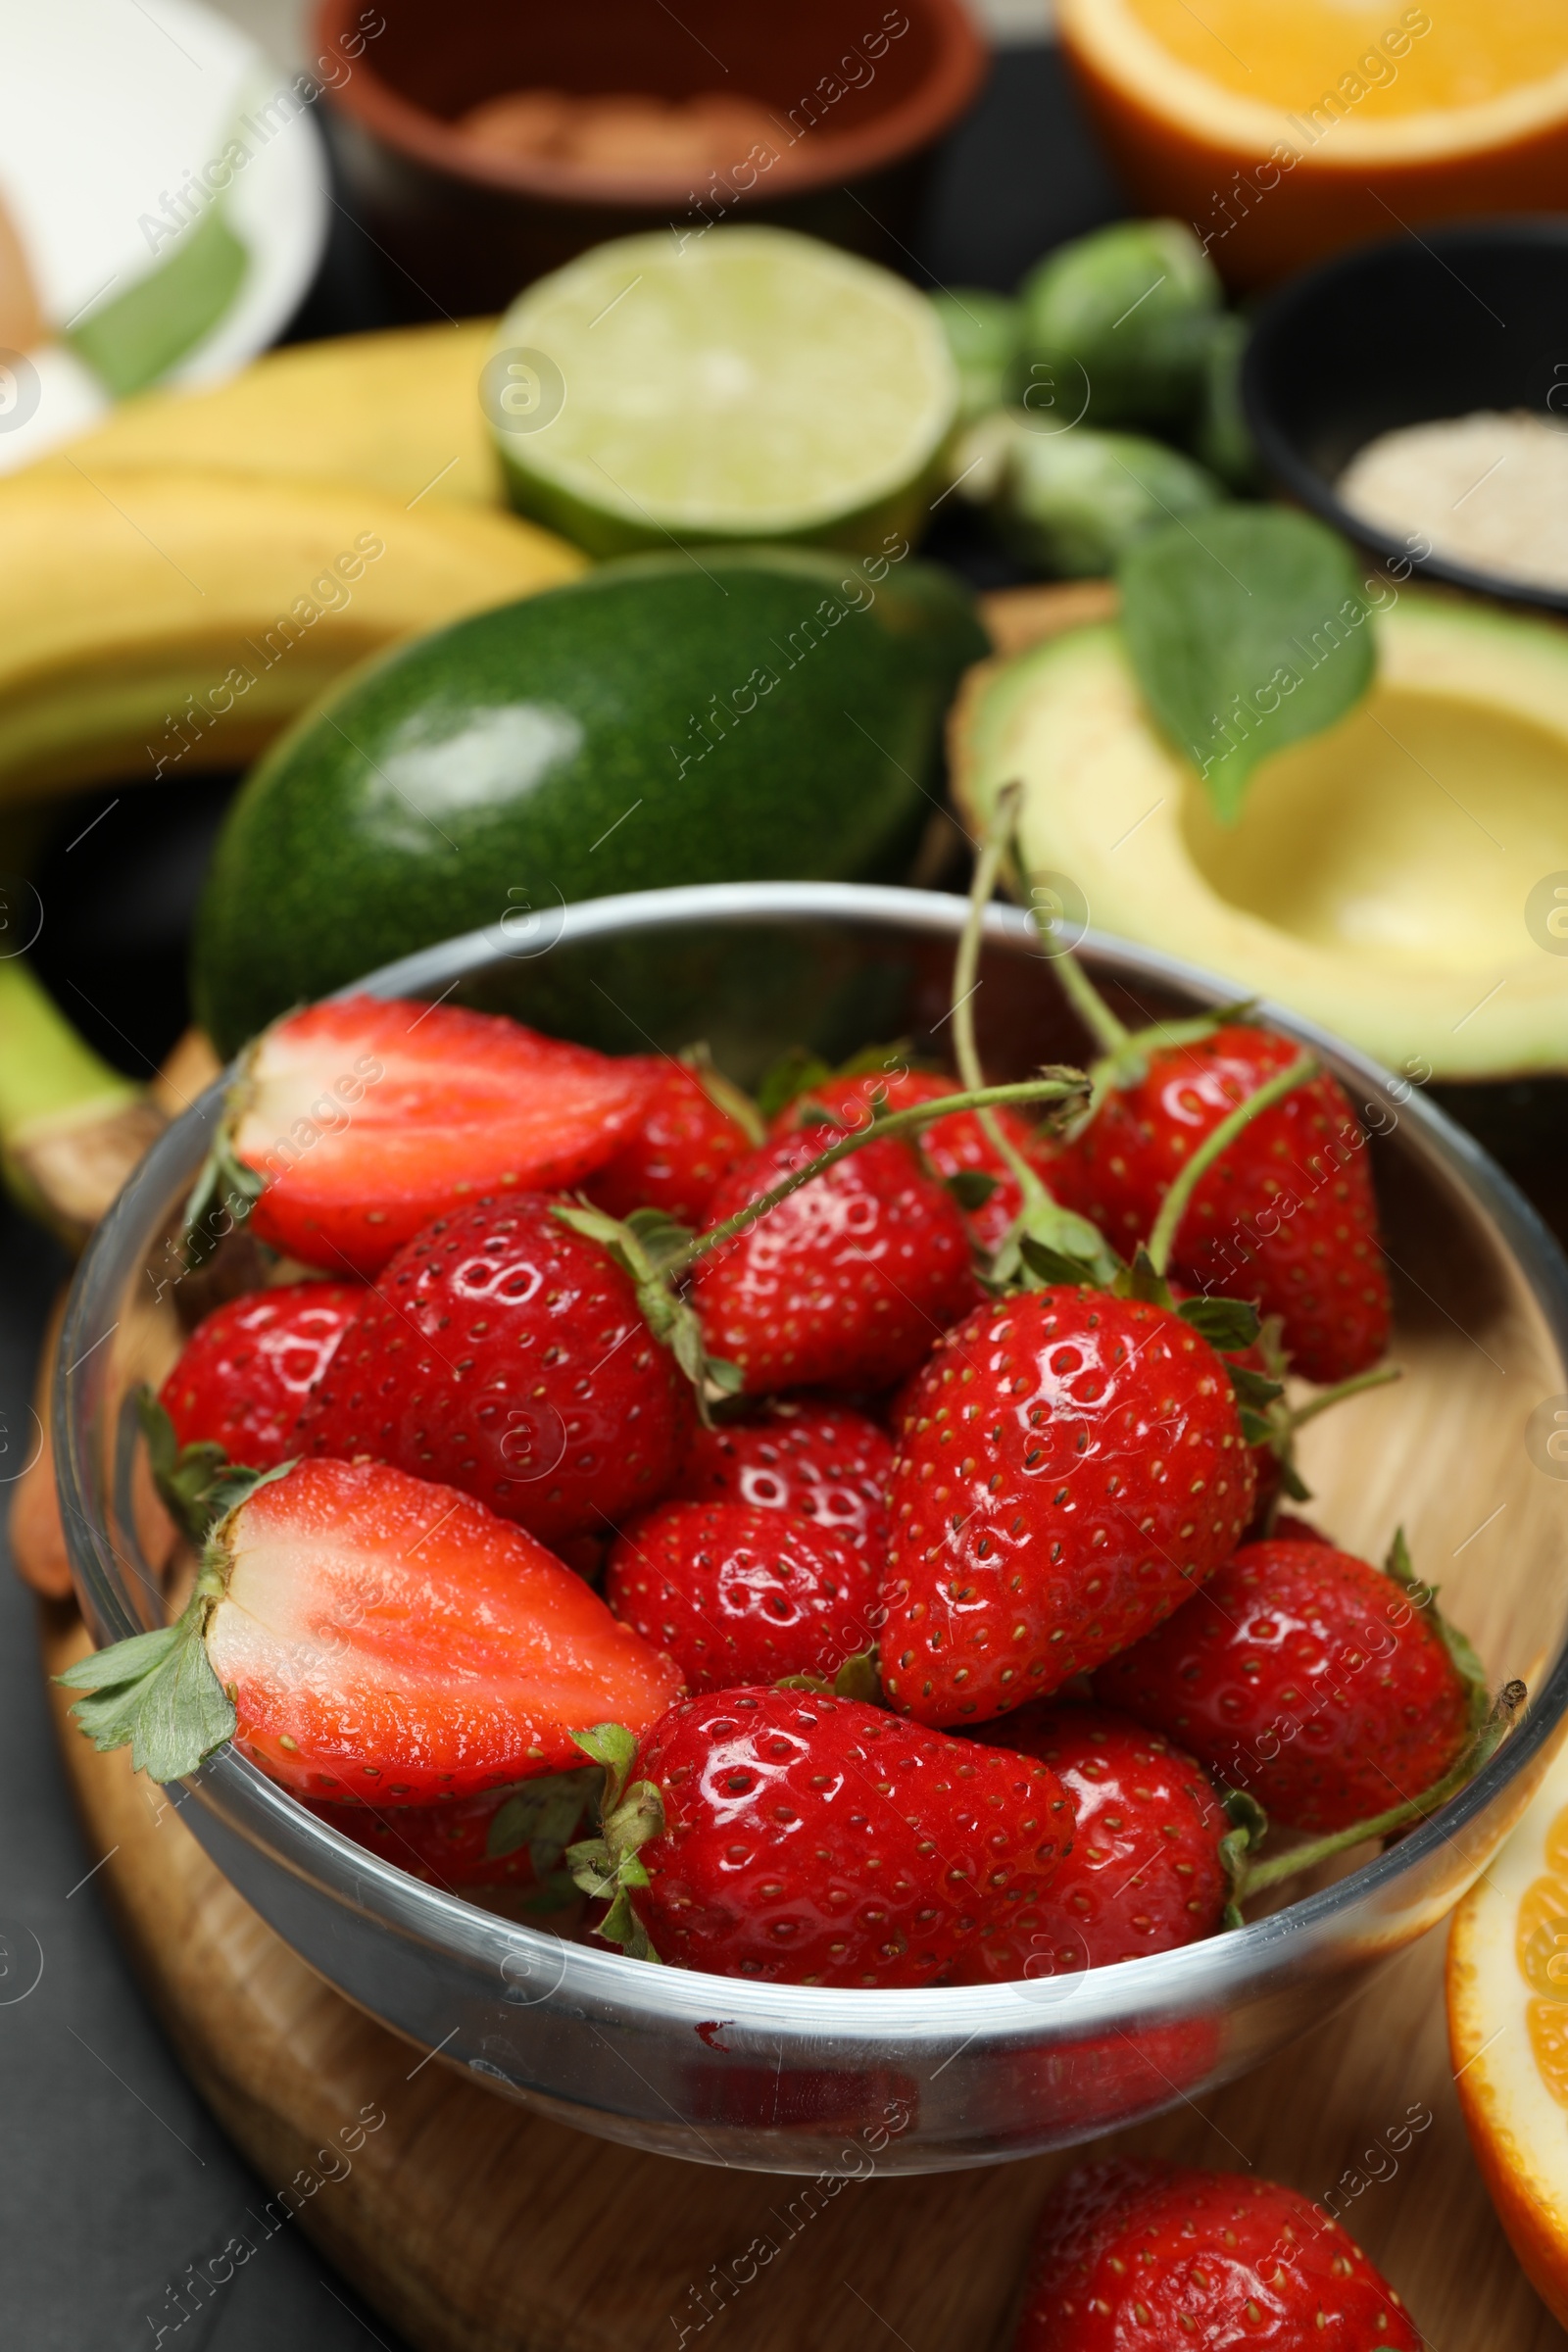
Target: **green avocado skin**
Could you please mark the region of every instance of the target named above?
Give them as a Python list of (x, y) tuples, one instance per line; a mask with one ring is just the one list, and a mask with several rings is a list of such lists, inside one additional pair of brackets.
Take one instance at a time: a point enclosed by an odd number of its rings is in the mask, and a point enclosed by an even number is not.
[(777, 548), (632, 558), (608, 564), (574, 583), (466, 619), (381, 657), (302, 717), (255, 767), (225, 820), (198, 913), (192, 980), (197, 1016), (225, 1055), (276, 1015), (423, 947), (533, 907), (657, 886), (752, 878), (864, 879), (895, 874), (907, 858), (939, 778), (941, 722), (961, 670), (990, 650), (967, 591), (951, 573), (908, 560), (906, 542), (891, 533), (885, 560)]

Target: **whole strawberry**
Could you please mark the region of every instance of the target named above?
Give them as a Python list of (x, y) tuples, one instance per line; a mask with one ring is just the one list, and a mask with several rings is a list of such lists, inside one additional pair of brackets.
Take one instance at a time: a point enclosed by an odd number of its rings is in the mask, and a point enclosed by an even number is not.
[(876, 1607), (878, 1564), (801, 1516), (740, 1502), (666, 1501), (629, 1521), (611, 1545), (604, 1594), (613, 1614), (673, 1659), (690, 1690), (697, 1692), (810, 1673), (832, 1679), (845, 1660), (872, 1646), (880, 1614)]
[(512, 1195), (434, 1221), (389, 1264), (299, 1419), (298, 1445), (314, 1455), (369, 1456), (462, 1489), (549, 1544), (607, 1529), (619, 1515), (654, 1500), (670, 1483), (693, 1418), (689, 1385), (671, 1353), (648, 1330), (631, 1279), (602, 1247), (565, 1224), (543, 1195)]
[(762, 1400), (744, 1421), (729, 1420), (697, 1429), (670, 1495), (690, 1499), (741, 1501), (808, 1517), (822, 1530), (880, 1559), (887, 1533), (887, 1491), (895, 1449), (878, 1424), (849, 1406), (814, 1398), (771, 1397)]
[(230, 1460), (257, 1468), (274, 1467), (295, 1451), (294, 1429), (301, 1407), (328, 1365), (344, 1334), (367, 1303), (367, 1291), (359, 1284), (305, 1282), (244, 1295), (218, 1307), (196, 1327), (159, 1394), (180, 1446), (207, 1442), (220, 1446)]
[[(1254, 1298), (1263, 1314), (1279, 1313), (1294, 1371), (1314, 1382), (1336, 1383), (1370, 1368), (1389, 1345), (1390, 1298), (1368, 1154), (1349, 1101), (1334, 1076), (1322, 1071), (1263, 1112), (1200, 1180), (1177, 1233), (1169, 1272), (1196, 1289)], [(1150, 1048), (1131, 1061), (1128, 1075), (1108, 1088), (1090, 1122), (1073, 1140), (1049, 1148), (1049, 1178), (1057, 1197), (1094, 1220), (1124, 1255), (1151, 1231), (1166, 1192), (1193, 1149), (1238, 1105), (1298, 1055), (1293, 1041), (1259, 1028), (1231, 1023), (1193, 1044)]]
[(574, 1184), (609, 1159), (642, 1115), (653, 1082), (643, 1061), (617, 1060), (536, 1032), (503, 1016), (358, 995), (311, 1006), (275, 1022), (249, 1048), (231, 1092), (224, 1136), (190, 1211), (197, 1232), (219, 1202), (230, 1210), (253, 1197), (252, 1227), (258, 1238), (329, 1273), (372, 1276), (431, 1219), (483, 1196)]
[(1253, 1473), (1225, 1368), (1206, 1341), (1171, 1310), (1089, 1288), (1052, 1287), (989, 1302), (948, 1334), (900, 1401), (900, 1448), (890, 1492), (894, 1528), (882, 1595), (888, 1613), (879, 1647), (884, 1688), (891, 1705), (930, 1725), (977, 1724), (1052, 1691), (1122, 1649), (1178, 1608), (1235, 1547), (1252, 1510)]
[(728, 1109), (717, 1096), (733, 1091), (686, 1062), (665, 1055), (628, 1056), (614, 1067), (643, 1073), (650, 1089), (637, 1125), (585, 1186), (588, 1198), (609, 1215), (623, 1219), (638, 1207), (658, 1207), (679, 1222), (700, 1225), (720, 1179), (754, 1149), (755, 1133), (736, 1114), (744, 1099)]
[(341, 1834), (420, 1882), (454, 1893), (472, 1888), (508, 1889), (528, 1899), (525, 1909), (563, 1908), (577, 1892), (568, 1876), (560, 1870), (562, 1856), (596, 1794), (600, 1775), (586, 1769), (544, 1775), (458, 1801), (423, 1805), (307, 1801), (309, 1810)]
[(1037, 1757), (1054, 1770), (1073, 1801), (1076, 1823), (1072, 1849), (1038, 1907), (1040, 1923), (1026, 1941), (1008, 1928), (981, 1936), (963, 1970), (966, 1981), (1050, 1977), (1132, 1959), (1199, 1940), (1220, 1931), (1234, 1881), (1223, 1848), (1237, 1834), (1200, 1766), (1163, 1738), (1111, 1709), (1093, 1705), (1046, 1703), (1017, 1710), (975, 1737)]
[(1250, 1789), (1279, 1824), (1323, 1833), (1347, 1829), (1433, 1787), (1458, 1758), (1474, 1726), (1480, 1670), (1431, 1607), (1431, 1594), (1321, 1542), (1270, 1541), (1245, 1545), (1174, 1617), (1096, 1674), (1097, 1694), (1181, 1741), (1226, 1783)]
[(1341, 2227), (1294, 2189), (1256, 2178), (1115, 2157), (1078, 2169), (1057, 2185), (1042, 2214), (1033, 2247), (1026, 2300), (1012, 2352), (1157, 2352), (1184, 2346), (1289, 2352), (1420, 2352), (1424, 2341), (1396, 2294)]
[[(801, 1188), (698, 1263), (692, 1296), (708, 1348), (738, 1366), (747, 1395), (804, 1386), (877, 1390), (900, 1380), (921, 1360), (945, 1328), (968, 1310), (978, 1294), (961, 1215), (950, 1193), (925, 1172), (902, 1139), (875, 1139)], [(771, 1142), (734, 1168), (709, 1204), (710, 1230), (739, 1213), (786, 1175), (810, 1163), (824, 1146), (819, 1128)]]
[(678, 1674), (535, 1540), (467, 1496), (377, 1462), (308, 1461), (260, 1476), (219, 1522), (203, 1553), (192, 1596), (177, 1622), (95, 1652), (59, 1678), (83, 1696), (73, 1712), (101, 1749), (131, 1743), (133, 1764), (163, 1781), (186, 1775), (225, 1740), (295, 1795), (341, 1804), (422, 1805), (453, 1804), (544, 1773), (583, 1768), (576, 1727), (612, 1717), (639, 1729), (654, 1724), (680, 1690)]
[[(972, 1172), (991, 1178), (995, 1188), (986, 1200), (966, 1212), (970, 1229), (982, 1249), (996, 1250), (1016, 1219), (1021, 1205), (1020, 1187), (973, 1110), (936, 1119), (923, 1133), (920, 1146), (929, 1167), (944, 1182)], [(822, 1113), (847, 1126), (868, 1123), (877, 1101), (891, 1111), (937, 1101), (960, 1091), (956, 1080), (936, 1072), (899, 1068), (890, 1073), (876, 1072), (825, 1079), (795, 1099), (772, 1124), (775, 1135), (793, 1132)], [(993, 1114), (1015, 1147), (1027, 1155), (1036, 1144), (1035, 1130), (1017, 1113), (1004, 1109)]]
[[(676, 1703), (641, 1743), (636, 1764), (654, 1831), (632, 1857), (648, 1880), (632, 1879), (635, 1918), (662, 1959), (683, 1967), (780, 1983), (883, 1987), (921, 1985), (943, 1979), (984, 1927), (1028, 1917), (1071, 1838), (1072, 1807), (1054, 1773), (1037, 1761), (924, 1731), (866, 1703), (745, 1687)], [(612, 1877), (579, 1870), (579, 1883), (608, 1893)], [(607, 1810), (611, 1828), (633, 1808), (628, 1806)]]

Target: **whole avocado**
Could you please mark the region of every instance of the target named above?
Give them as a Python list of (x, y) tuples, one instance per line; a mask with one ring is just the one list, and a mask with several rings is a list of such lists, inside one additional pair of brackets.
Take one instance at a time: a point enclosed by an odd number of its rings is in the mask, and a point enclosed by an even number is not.
[(942, 718), (962, 669), (990, 650), (965, 588), (942, 568), (909, 561), (906, 541), (893, 533), (885, 555), (854, 559), (819, 551), (761, 548), (616, 560), (567, 585), (464, 620), (379, 658), (304, 716), (259, 761), (227, 815), (198, 912), (191, 986), (198, 1018), (225, 1055), (278, 1013), (436, 941), (559, 902), (677, 884), (753, 878), (861, 879), (896, 874), (908, 858), (937, 781)]

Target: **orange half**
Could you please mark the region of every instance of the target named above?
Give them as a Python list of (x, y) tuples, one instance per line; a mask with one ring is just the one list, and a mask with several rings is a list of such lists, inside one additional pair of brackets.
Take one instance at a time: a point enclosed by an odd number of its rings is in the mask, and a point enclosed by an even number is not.
[(1059, 34), (1101, 133), (1141, 207), (1191, 220), (1222, 274), (1235, 285), (1255, 284), (1351, 242), (1425, 220), (1481, 213), (1556, 208), (1568, 175), (1568, 9), (1554, 0), (1433, 0), (1433, 5), (1367, 5), (1359, 0), (1057, 0)]
[(1511, 2244), (1533, 2285), (1558, 2321), (1568, 2326), (1568, 1751), (1561, 1749), (1515, 1830), (1453, 1917), (1447, 1959), (1447, 2005), (1451, 2060), (1472, 2149)]

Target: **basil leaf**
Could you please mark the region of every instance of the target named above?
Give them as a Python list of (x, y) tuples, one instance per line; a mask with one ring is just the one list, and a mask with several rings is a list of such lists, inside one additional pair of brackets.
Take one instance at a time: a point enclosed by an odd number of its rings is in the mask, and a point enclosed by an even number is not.
[(1175, 750), (1199, 769), (1221, 823), (1237, 821), (1250, 773), (1262, 760), (1336, 723), (1366, 693), (1375, 672), (1376, 651), (1357, 566), (1350, 546), (1319, 521), (1288, 509), (1238, 504), (1166, 525), (1138, 542), (1120, 566), (1123, 630), (1135, 672), (1149, 708)]

